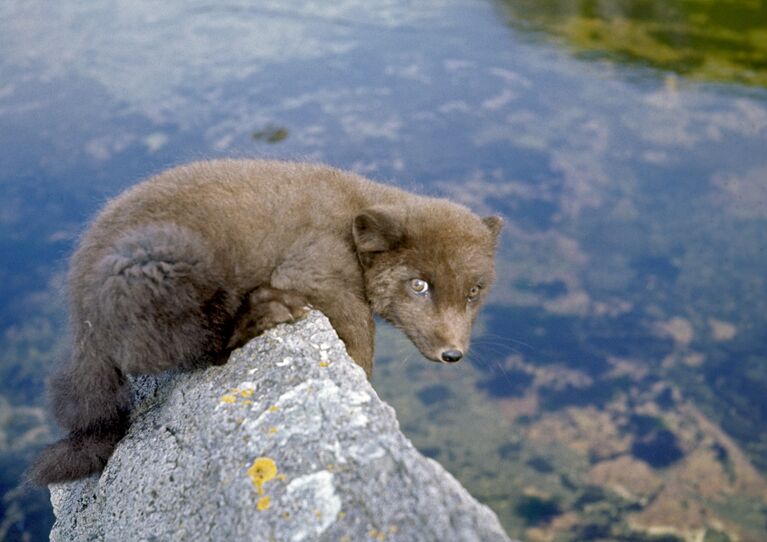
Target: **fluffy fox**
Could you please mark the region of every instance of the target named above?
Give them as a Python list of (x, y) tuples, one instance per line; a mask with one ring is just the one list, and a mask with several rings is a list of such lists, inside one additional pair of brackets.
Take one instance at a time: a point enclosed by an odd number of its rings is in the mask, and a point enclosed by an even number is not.
[(494, 253), (503, 221), (498, 217), (481, 218), (464, 207), (445, 200), (419, 196), (323, 165), (250, 160), (217, 160), (176, 167), (133, 187), (107, 204), (80, 241), (72, 258), (68, 280), (73, 341), (71, 358), (49, 379), (50, 399), (54, 415), (69, 435), (45, 449), (27, 473), (31, 481), (40, 485), (76, 479), (102, 470), (129, 423), (130, 396), (125, 375), (155, 373), (172, 368), (193, 369), (226, 362), (231, 351), (270, 327), (301, 317), (310, 305), (326, 314), (355, 361), (372, 377), (375, 312), (402, 330), (428, 360), (455, 363), (465, 355), (473, 322), (494, 278)]

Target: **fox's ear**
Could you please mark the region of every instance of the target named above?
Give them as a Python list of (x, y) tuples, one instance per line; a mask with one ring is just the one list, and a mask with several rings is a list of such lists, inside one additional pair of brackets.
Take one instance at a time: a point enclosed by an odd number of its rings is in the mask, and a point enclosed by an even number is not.
[(502, 218), (498, 216), (490, 216), (482, 218), (482, 222), (487, 226), (496, 241), (503, 227), (504, 222)]
[(383, 206), (378, 206), (366, 209), (359, 213), (354, 219), (352, 228), (355, 245), (360, 255), (379, 252), (383, 252), (394, 249), (401, 241), (404, 229), (395, 207)]

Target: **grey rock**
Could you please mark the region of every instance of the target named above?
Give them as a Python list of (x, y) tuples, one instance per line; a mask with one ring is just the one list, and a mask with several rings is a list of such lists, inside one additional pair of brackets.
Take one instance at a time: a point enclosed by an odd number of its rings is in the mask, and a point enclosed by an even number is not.
[[(218, 540), (295, 541), (307, 540), (358, 541), (508, 541), (494, 513), (479, 503), (438, 463), (421, 455), (400, 431), (393, 409), (380, 400), (363, 373), (350, 359), (326, 318), (315, 311), (299, 323), (276, 327), (233, 354), (226, 365), (189, 373), (172, 373), (134, 378), (135, 404), (132, 425), (101, 475), (50, 487), (56, 518), (51, 541), (89, 540), (124, 541)], [(262, 482), (261, 493), (248, 471), (258, 457), (262, 465), (274, 461), (276, 476)]]

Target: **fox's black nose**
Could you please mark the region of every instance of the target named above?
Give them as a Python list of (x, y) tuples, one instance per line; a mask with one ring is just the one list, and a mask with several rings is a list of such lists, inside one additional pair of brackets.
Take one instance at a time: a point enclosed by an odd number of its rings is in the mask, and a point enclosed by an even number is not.
[(463, 353), (459, 350), (453, 349), (442, 352), (441, 357), (443, 361), (452, 363), (457, 362), (463, 357)]

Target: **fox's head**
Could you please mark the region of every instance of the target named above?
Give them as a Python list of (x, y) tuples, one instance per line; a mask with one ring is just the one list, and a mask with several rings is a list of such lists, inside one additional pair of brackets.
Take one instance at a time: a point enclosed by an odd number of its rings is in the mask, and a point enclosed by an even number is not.
[(498, 238), (503, 223), (501, 218), (493, 216), (481, 218), (461, 206), (443, 200), (423, 198), (416, 203), (402, 206), (382, 205), (365, 209), (354, 218), (353, 234), (358, 256), (363, 269), (367, 296), (374, 311), (403, 331), (427, 359), (440, 362), (457, 362), (464, 356), (469, 346), (472, 325), (494, 279), (494, 256)]

